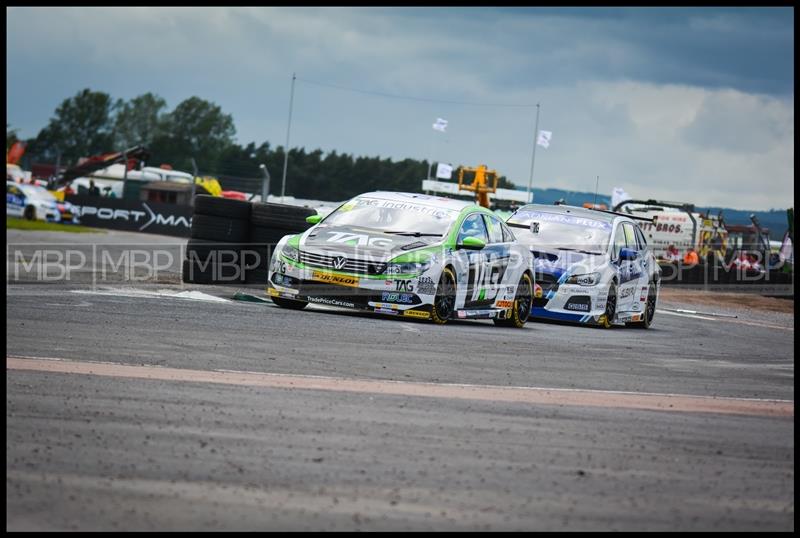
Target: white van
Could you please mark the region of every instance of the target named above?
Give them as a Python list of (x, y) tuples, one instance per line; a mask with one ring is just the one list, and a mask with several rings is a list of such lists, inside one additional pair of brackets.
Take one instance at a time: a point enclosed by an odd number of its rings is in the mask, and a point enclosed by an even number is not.
[(162, 181), (166, 181), (190, 184), (193, 179), (193, 175), (189, 173), (176, 170), (160, 168), (161, 167), (144, 167), (143, 172), (160, 175)]
[(694, 206), (690, 204), (677, 204), (669, 202), (659, 202), (651, 200), (645, 202), (630, 200), (617, 204), (613, 210), (653, 219), (653, 223), (638, 223), (646, 237), (647, 241), (656, 257), (660, 259), (668, 259), (667, 252), (669, 246), (674, 245), (682, 257), (689, 248), (695, 249), (700, 257), (705, 257), (711, 250), (723, 258), (726, 254), (728, 233), (721, 219), (717, 216), (702, 214), (694, 210)]

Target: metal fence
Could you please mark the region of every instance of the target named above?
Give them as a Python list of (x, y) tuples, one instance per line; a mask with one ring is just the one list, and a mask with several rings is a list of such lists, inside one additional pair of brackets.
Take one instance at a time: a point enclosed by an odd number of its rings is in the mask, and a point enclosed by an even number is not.
[(262, 186), (264, 181), (264, 177), (253, 177), (237, 176), (225, 174), (219, 174), (212, 172), (200, 172), (201, 176), (216, 177), (224, 190), (231, 190), (254, 194), (260, 194), (262, 191)]

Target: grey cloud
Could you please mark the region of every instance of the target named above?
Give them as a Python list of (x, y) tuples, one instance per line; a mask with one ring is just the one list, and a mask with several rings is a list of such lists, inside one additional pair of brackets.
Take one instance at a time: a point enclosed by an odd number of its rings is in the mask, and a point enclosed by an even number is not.
[(768, 152), (783, 141), (793, 138), (793, 111), (763, 97), (751, 96), (734, 92), (721, 92), (708, 95), (694, 121), (683, 130), (682, 135), (684, 141), (699, 148), (734, 152), (747, 154)]
[(794, 35), (791, 8), (745, 9), (740, 8), (702, 9), (645, 9), (637, 8), (597, 9), (557, 9), (534, 8), (517, 10), (518, 16), (501, 15), (497, 28), (506, 28), (495, 33), (493, 38), (505, 43), (510, 51), (525, 51), (514, 56), (526, 65), (531, 75), (526, 80), (533, 83), (543, 79), (558, 85), (572, 80), (612, 80), (627, 79), (661, 83), (678, 83), (719, 88), (730, 88), (750, 92), (785, 95), (793, 93)]
[[(632, 194), (687, 198), (700, 204), (758, 208), (779, 205), (793, 189), (793, 26), (787, 10), (700, 9), (402, 8), (351, 9), (347, 8), (170, 8), (10, 9), (7, 37), (8, 121), (26, 136), (36, 135), (62, 100), (87, 87), (127, 99), (151, 90), (165, 98), (171, 108), (193, 94), (215, 102), (234, 117), (240, 143), (269, 141), (273, 147), (285, 142), (291, 72), (306, 79), (387, 93), (467, 102), (542, 104), (541, 128), (554, 131), (553, 145), (537, 151), (534, 185), (593, 190), (595, 175), (601, 175), (601, 187), (617, 181)], [(396, 158), (433, 158), (471, 165), (486, 162), (522, 186), (528, 182), (535, 109), (484, 107), (391, 99), (297, 83), (291, 146)], [(743, 159), (735, 132), (750, 125), (760, 140)], [(750, 181), (753, 176), (769, 177), (775, 188), (753, 192)], [(439, 116), (451, 121), (446, 137), (429, 126)], [(29, 28), (37, 28), (37, 39), (31, 39)]]

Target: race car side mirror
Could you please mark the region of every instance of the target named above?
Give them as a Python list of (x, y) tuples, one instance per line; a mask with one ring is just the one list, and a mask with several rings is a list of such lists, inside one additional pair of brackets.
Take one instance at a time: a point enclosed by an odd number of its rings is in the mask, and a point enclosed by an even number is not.
[(458, 248), (473, 250), (479, 250), (483, 249), (486, 245), (484, 241), (478, 238), (474, 237), (465, 237), (462, 242), (462, 243), (458, 245)]
[(313, 225), (318, 224), (321, 220), (321, 216), (319, 215), (311, 215), (305, 218), (306, 222)]
[(638, 253), (636, 250), (628, 248), (621, 248), (619, 256), (620, 260), (628, 260), (628, 261), (636, 259), (638, 257)]

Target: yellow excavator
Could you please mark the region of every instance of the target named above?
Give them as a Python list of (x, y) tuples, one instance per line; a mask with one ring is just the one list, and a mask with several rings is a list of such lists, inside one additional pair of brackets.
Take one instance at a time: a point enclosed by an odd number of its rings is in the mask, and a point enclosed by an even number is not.
[[(458, 183), (459, 191), (470, 191), (475, 193), (475, 198), (477, 203), (482, 206), (488, 208), (490, 207), (489, 194), (496, 192), (499, 178), (499, 176), (495, 169), (489, 170), (485, 164), (481, 164), (477, 168), (465, 167), (460, 167), (459, 172)], [(465, 182), (465, 173), (473, 173), (474, 177), (471, 183)]]

